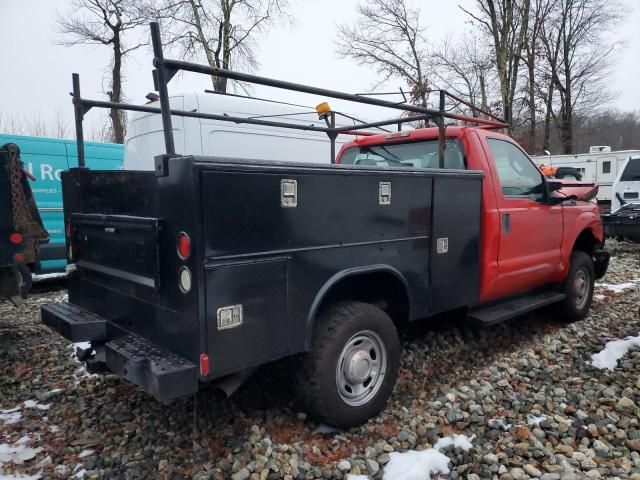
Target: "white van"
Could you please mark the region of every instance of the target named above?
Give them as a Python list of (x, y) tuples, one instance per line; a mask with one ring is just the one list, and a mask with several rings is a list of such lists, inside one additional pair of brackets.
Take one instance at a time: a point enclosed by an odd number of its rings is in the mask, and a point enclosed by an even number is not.
[[(320, 163), (331, 163), (330, 141), (326, 133), (248, 124), (238, 124), (226, 121), (171, 116), (176, 153), (195, 155)], [(319, 120), (316, 108), (235, 95), (210, 93), (193, 93), (170, 97), (170, 105), (172, 109), (284, 122), (293, 124), (326, 127), (324, 120)], [(123, 170), (154, 170), (154, 155), (165, 153), (163, 128), (160, 115), (140, 112), (129, 112)], [(336, 154), (344, 143), (355, 138), (347, 135), (340, 135), (336, 141)], [(355, 123), (345, 123), (344, 118), (337, 121), (338, 126), (349, 126)], [(157, 101), (152, 101), (149, 105), (159, 105)]]
[(615, 181), (612, 188), (613, 191), (611, 203), (611, 210), (615, 211), (620, 208), (623, 204), (630, 203), (640, 203), (640, 155), (633, 155), (628, 158)]

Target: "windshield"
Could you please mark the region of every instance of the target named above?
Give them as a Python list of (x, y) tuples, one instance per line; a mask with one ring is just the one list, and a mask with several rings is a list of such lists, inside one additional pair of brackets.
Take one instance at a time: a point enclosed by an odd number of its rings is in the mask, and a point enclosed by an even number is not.
[(640, 158), (630, 158), (622, 174), (620, 181), (640, 181)]
[[(397, 166), (419, 168), (438, 168), (438, 139), (432, 140), (416, 141), (409, 143), (395, 143), (384, 145), (356, 146), (348, 148), (344, 151), (340, 160), (340, 164), (376, 166)], [(449, 139), (447, 143), (445, 154), (445, 168), (452, 169), (465, 169), (465, 159), (462, 146), (459, 141)]]

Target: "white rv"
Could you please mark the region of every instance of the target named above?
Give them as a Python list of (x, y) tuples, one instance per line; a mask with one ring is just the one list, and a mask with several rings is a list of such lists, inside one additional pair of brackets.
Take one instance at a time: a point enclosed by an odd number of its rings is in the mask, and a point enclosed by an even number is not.
[(636, 203), (640, 202), (640, 155), (635, 155), (628, 158), (615, 181), (612, 188), (611, 210), (615, 211), (624, 204), (629, 203)]
[(612, 186), (615, 180), (619, 175), (628, 159), (632, 156), (640, 155), (640, 150), (634, 150), (612, 151), (610, 146), (592, 146), (589, 153), (569, 155), (548, 155), (532, 157), (537, 164), (541, 166), (556, 166), (575, 167), (582, 176), (582, 180), (597, 183), (599, 186), (599, 191), (597, 199), (599, 203), (609, 203), (612, 199)]
[[(322, 163), (330, 163), (330, 142), (326, 133), (322, 132), (293, 130), (284, 128), (187, 117), (171, 116), (176, 152), (195, 155)], [(319, 120), (316, 108), (241, 96), (209, 93), (205, 92), (172, 96), (169, 105), (173, 109), (245, 118), (249, 117), (264, 120), (326, 127), (326, 122)], [(129, 112), (123, 170), (154, 170), (154, 156), (165, 152), (163, 128), (160, 115), (155, 113)], [(339, 135), (336, 141), (336, 154), (344, 143), (355, 138), (347, 135)], [(339, 116), (337, 120), (337, 126), (353, 126), (355, 122)], [(155, 106), (160, 104), (154, 99), (149, 104)]]

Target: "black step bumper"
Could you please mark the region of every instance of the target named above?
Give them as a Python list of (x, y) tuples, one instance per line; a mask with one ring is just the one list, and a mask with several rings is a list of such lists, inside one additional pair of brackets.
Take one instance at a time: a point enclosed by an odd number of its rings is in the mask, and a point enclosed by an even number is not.
[[(43, 323), (73, 342), (90, 341), (104, 347), (106, 368), (115, 374), (139, 386), (160, 401), (167, 401), (195, 393), (198, 387), (198, 372), (195, 364), (158, 346), (135, 334), (124, 332), (117, 327), (110, 328), (107, 320), (69, 302), (61, 302), (42, 306), (41, 317)], [(122, 332), (117, 338), (108, 338), (107, 331)]]

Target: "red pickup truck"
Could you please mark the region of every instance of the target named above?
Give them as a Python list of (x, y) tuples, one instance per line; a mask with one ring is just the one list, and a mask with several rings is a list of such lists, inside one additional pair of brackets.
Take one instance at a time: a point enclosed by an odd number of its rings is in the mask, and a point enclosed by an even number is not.
[[(319, 420), (344, 428), (360, 424), (383, 409), (394, 388), (402, 350), (397, 327), (448, 312), (464, 312), (471, 319), (487, 326), (549, 304), (561, 304), (562, 318), (573, 321), (587, 315), (596, 278), (603, 276), (609, 263), (597, 206), (587, 200), (589, 187), (547, 179), (515, 142), (494, 130), (508, 126), (504, 122), (455, 115), (445, 109), (445, 91), (438, 111), (163, 58), (158, 24), (151, 27), (160, 108), (81, 99), (78, 75), (73, 76), (79, 165), (83, 165), (82, 115), (89, 107), (120, 108), (162, 115), (166, 155), (155, 156), (155, 171), (94, 171), (81, 167), (62, 174), (69, 269), (69, 301), (42, 306), (42, 321), (73, 342), (91, 341), (91, 346), (78, 353), (92, 371), (108, 370), (137, 385), (162, 402), (195, 393), (203, 382), (215, 382), (227, 392), (247, 378), (257, 366), (288, 356), (298, 356), (297, 387), (308, 412)], [(334, 112), (318, 108), (328, 127), (169, 109), (167, 82), (180, 69), (321, 96), (411, 112), (412, 116), (337, 128)], [(438, 127), (369, 135), (344, 145), (333, 165), (286, 162), (177, 154), (172, 119), (179, 116), (324, 132), (330, 137), (332, 160), (337, 135), (419, 120), (437, 121)], [(484, 125), (480, 127), (445, 126), (451, 120)]]
[[(445, 168), (484, 171), (480, 235), (480, 280), (478, 301), (480, 305), (546, 286), (557, 292), (563, 292), (565, 296), (542, 295), (544, 305), (555, 298), (563, 300), (563, 319), (574, 320), (584, 317), (590, 306), (595, 279), (602, 277), (607, 270), (609, 254), (601, 249), (605, 242), (597, 204), (583, 200), (594, 196), (594, 188), (581, 189), (579, 197), (575, 197), (573, 185), (547, 180), (529, 157), (513, 139), (496, 131), (478, 127), (454, 127), (446, 128)], [(404, 166), (414, 168), (438, 168), (438, 127), (361, 137), (344, 145), (335, 162), (342, 164), (381, 166)], [(493, 308), (479, 310), (471, 315), (482, 321), (497, 322), (531, 309), (539, 304), (519, 301), (513, 304), (511, 309), (499, 305)]]

